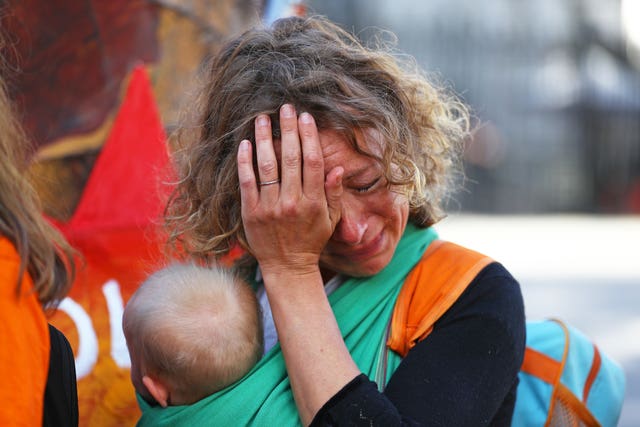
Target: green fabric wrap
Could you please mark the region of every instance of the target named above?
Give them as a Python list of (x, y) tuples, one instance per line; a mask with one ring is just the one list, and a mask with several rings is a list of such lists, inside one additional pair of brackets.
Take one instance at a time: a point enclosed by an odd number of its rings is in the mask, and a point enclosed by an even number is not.
[[(276, 344), (242, 380), (192, 405), (163, 408), (149, 405), (138, 396), (138, 401), (143, 413), (138, 426), (182, 426), (205, 425), (300, 426), (300, 422), (288, 379), (280, 346)], [(386, 341), (386, 330), (397, 296), (408, 273), (420, 259), (427, 247), (437, 236), (433, 228), (421, 229), (409, 223), (390, 263), (376, 276), (364, 278), (349, 278), (328, 297), (347, 347), (360, 370), (374, 381), (382, 352), (380, 350)], [(400, 358), (396, 353), (389, 352), (387, 381), (399, 363)]]

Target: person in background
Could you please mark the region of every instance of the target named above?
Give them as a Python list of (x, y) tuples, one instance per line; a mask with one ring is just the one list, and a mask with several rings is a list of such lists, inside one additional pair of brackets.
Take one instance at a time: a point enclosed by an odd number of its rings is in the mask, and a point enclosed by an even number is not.
[(48, 323), (47, 314), (55, 309), (68, 292), (74, 279), (74, 253), (61, 234), (43, 217), (37, 195), (26, 177), (28, 141), (14, 115), (4, 82), (0, 76), (0, 403), (0, 426), (78, 425), (78, 413), (75, 368), (72, 350), (64, 335)]
[(138, 288), (126, 305), (123, 316), (123, 329), (131, 358), (131, 379), (137, 393), (149, 403), (162, 406), (192, 404), (238, 381), (251, 369), (262, 356), (263, 346), (260, 309), (253, 291), (230, 272), (219, 268), (205, 268), (190, 264), (173, 264), (154, 273)]
[[(429, 335), (403, 354), (386, 348), (387, 326), (406, 279), (438, 237), (433, 226), (444, 216), (443, 204), (451, 190), (463, 141), (469, 134), (468, 110), (452, 94), (431, 82), (407, 56), (394, 55), (384, 46), (366, 47), (352, 35), (322, 17), (280, 19), (269, 27), (255, 27), (227, 43), (209, 65), (193, 139), (185, 134), (174, 156), (180, 176), (165, 216), (175, 246), (200, 261), (215, 262), (240, 245), (246, 253), (234, 266), (256, 288), (267, 319), (264, 324), (266, 353), (256, 369), (231, 393), (214, 397), (190, 411), (169, 412), (162, 416), (144, 405), (141, 426), (169, 420), (177, 425), (233, 418), (237, 425), (371, 425), (510, 426), (525, 343), (524, 308), (519, 284), (500, 263), (492, 262), (482, 269), (434, 325)], [(429, 289), (430, 277), (418, 276), (422, 289)]]

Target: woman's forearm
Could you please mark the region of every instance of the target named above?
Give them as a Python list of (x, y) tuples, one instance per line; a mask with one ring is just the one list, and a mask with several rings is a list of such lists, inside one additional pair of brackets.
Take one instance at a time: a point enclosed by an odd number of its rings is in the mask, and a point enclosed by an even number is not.
[(263, 273), (264, 281), (285, 361), (293, 393), (303, 425), (308, 425), (321, 407), (360, 372), (347, 350), (331, 308), (324, 291), (322, 279), (319, 270), (303, 274), (279, 273)]

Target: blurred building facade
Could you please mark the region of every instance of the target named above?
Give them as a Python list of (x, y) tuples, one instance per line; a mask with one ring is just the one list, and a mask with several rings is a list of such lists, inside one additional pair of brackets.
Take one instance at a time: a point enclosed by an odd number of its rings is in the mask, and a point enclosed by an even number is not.
[(452, 210), (505, 213), (581, 212), (594, 213), (640, 213), (640, 63), (634, 60), (635, 48), (623, 27), (630, 22), (640, 28), (640, 12), (629, 6), (623, 14), (624, 0), (486, 0), (479, 3), (473, 0), (432, 0), (425, 2), (402, 0), (314, 0), (309, 2), (310, 12), (326, 15), (368, 40), (377, 28), (391, 31), (398, 36), (398, 49), (415, 57), (422, 68), (450, 86), (470, 105), (477, 119), (475, 138), (466, 148), (464, 190), (458, 193), (450, 206)]

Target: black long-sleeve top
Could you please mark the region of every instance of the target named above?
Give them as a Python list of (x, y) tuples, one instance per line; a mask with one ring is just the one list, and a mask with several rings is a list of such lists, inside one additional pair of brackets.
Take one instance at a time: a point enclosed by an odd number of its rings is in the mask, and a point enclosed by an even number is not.
[(412, 349), (402, 361), (382, 393), (378, 392), (377, 385), (362, 374), (356, 377), (326, 403), (315, 416), (311, 426), (447, 426), (510, 426), (514, 408), (519, 369), (523, 360), (525, 344), (525, 327), (524, 306), (519, 284), (501, 264), (493, 263), (483, 269), (454, 304), (435, 324), (432, 333)]

